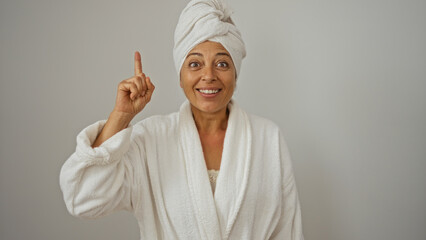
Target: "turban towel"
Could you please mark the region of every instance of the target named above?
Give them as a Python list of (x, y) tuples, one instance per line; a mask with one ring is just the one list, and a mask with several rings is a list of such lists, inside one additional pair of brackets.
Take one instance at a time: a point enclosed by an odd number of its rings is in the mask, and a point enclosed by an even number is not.
[(174, 41), (174, 46), (173, 53), (175, 65), (178, 75), (180, 75), (180, 71), (183, 63), (188, 53), (197, 45), (207, 40), (215, 42), (221, 43), (225, 49), (229, 52), (234, 63), (237, 76), (239, 75), (242, 60), (246, 54), (245, 45), (242, 39), (241, 34), (233, 22), (230, 16), (232, 12), (223, 0), (192, 0), (187, 5), (182, 12), (175, 30)]

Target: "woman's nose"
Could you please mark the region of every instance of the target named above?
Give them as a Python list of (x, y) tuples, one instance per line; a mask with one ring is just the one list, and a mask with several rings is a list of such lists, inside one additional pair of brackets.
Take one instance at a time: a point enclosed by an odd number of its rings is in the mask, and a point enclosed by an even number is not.
[(204, 81), (209, 81), (207, 82), (215, 81), (216, 79), (216, 75), (213, 67), (209, 66), (204, 66), (202, 74), (203, 72), (202, 79)]

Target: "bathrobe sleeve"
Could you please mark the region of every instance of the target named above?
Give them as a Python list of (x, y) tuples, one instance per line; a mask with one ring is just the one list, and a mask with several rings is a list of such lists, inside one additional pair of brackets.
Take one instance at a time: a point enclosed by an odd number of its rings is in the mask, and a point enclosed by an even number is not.
[(76, 150), (68, 159), (64, 164), (60, 173), (60, 185), (68, 211), (73, 215), (84, 218), (97, 218), (108, 214), (114, 211), (123, 209), (132, 211), (135, 203), (132, 196), (136, 195), (138, 181), (135, 175), (135, 171), (141, 170), (136, 161), (143, 156), (143, 150), (131, 140), (133, 126), (131, 125), (127, 128), (120, 131), (96, 148), (90, 147), (105, 124), (107, 120), (101, 120), (87, 127), (78, 134)]
[(281, 168), (283, 174), (282, 189), (282, 195), (281, 216), (277, 226), (272, 234), (271, 239), (278, 240), (303, 240), (302, 223), (300, 205), (298, 197), (292, 165), (288, 148), (284, 138), (281, 133), (279, 137), (280, 146)]

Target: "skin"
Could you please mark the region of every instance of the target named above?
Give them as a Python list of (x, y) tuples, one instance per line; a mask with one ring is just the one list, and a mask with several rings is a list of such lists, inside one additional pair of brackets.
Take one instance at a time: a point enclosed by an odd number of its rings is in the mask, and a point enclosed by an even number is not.
[[(207, 41), (198, 45), (189, 52), (182, 66), (180, 76), (180, 85), (190, 103), (195, 122), (198, 130), (203, 150), (206, 163), (208, 169), (219, 169), (221, 161), (223, 146), (228, 120), (228, 114), (227, 107), (233, 95), (236, 85), (236, 73), (231, 56), (227, 50), (219, 43)], [(199, 90), (201, 89), (217, 89), (220, 91), (213, 97), (203, 95)]]
[(110, 114), (104, 127), (92, 145), (92, 148), (98, 147), (105, 141), (118, 132), (128, 127), (128, 125), (131, 121), (150, 101), (155, 88), (151, 81), (151, 79), (144, 74), (142, 68), (141, 57), (139, 52), (135, 52), (134, 59), (134, 76), (131, 77), (120, 82), (118, 86), (115, 106), (113, 110)]
[[(198, 45), (191, 50), (184, 61), (180, 74), (180, 85), (191, 105), (191, 108), (200, 138), (206, 163), (207, 169), (220, 169), (221, 160), (225, 135), (228, 122), (228, 115), (227, 106), (233, 95), (236, 85), (236, 71), (231, 57), (228, 51), (219, 43), (207, 41)], [(120, 82), (118, 86), (115, 106), (101, 132), (97, 137), (92, 146), (94, 148), (99, 146), (105, 141), (123, 129), (127, 128), (132, 119), (140, 112), (141, 112), (150, 101), (155, 88), (150, 79), (143, 73), (140, 52), (135, 52), (134, 62), (135, 74), (131, 77)], [(214, 94), (202, 93), (200, 90), (219, 90)]]

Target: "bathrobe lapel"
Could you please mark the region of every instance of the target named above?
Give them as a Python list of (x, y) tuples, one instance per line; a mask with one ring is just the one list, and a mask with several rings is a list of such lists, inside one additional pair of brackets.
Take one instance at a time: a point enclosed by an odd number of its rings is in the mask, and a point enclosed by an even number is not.
[(192, 114), (190, 105), (187, 100), (181, 107), (179, 115), (179, 125), (180, 143), (182, 147), (183, 156), (186, 166), (187, 176), (190, 193), (197, 219), (200, 224), (200, 233), (203, 239), (227, 239), (231, 231), (236, 219), (244, 198), (247, 186), (251, 157), (251, 127), (247, 114), (240, 109), (232, 100), (228, 106), (230, 113), (225, 138), (220, 170), (216, 184), (215, 196), (212, 192), (200, 140)]
[(239, 106), (232, 100), (228, 106), (230, 112), (222, 156), (220, 171), (216, 182), (215, 199), (220, 225), (222, 228), (223, 239), (227, 239), (237, 218), (238, 213), (245, 197), (252, 158), (251, 157), (252, 135), (250, 122), (247, 114), (239, 108)]
[(187, 100), (181, 107), (179, 115), (179, 138), (182, 149), (184, 161), (186, 165), (186, 174), (188, 182), (191, 198), (193, 204), (196, 217), (200, 227), (200, 234), (205, 240), (222, 239), (221, 230), (219, 224), (214, 201), (205, 162), (201, 144), (198, 132), (196, 128), (189, 102)]

